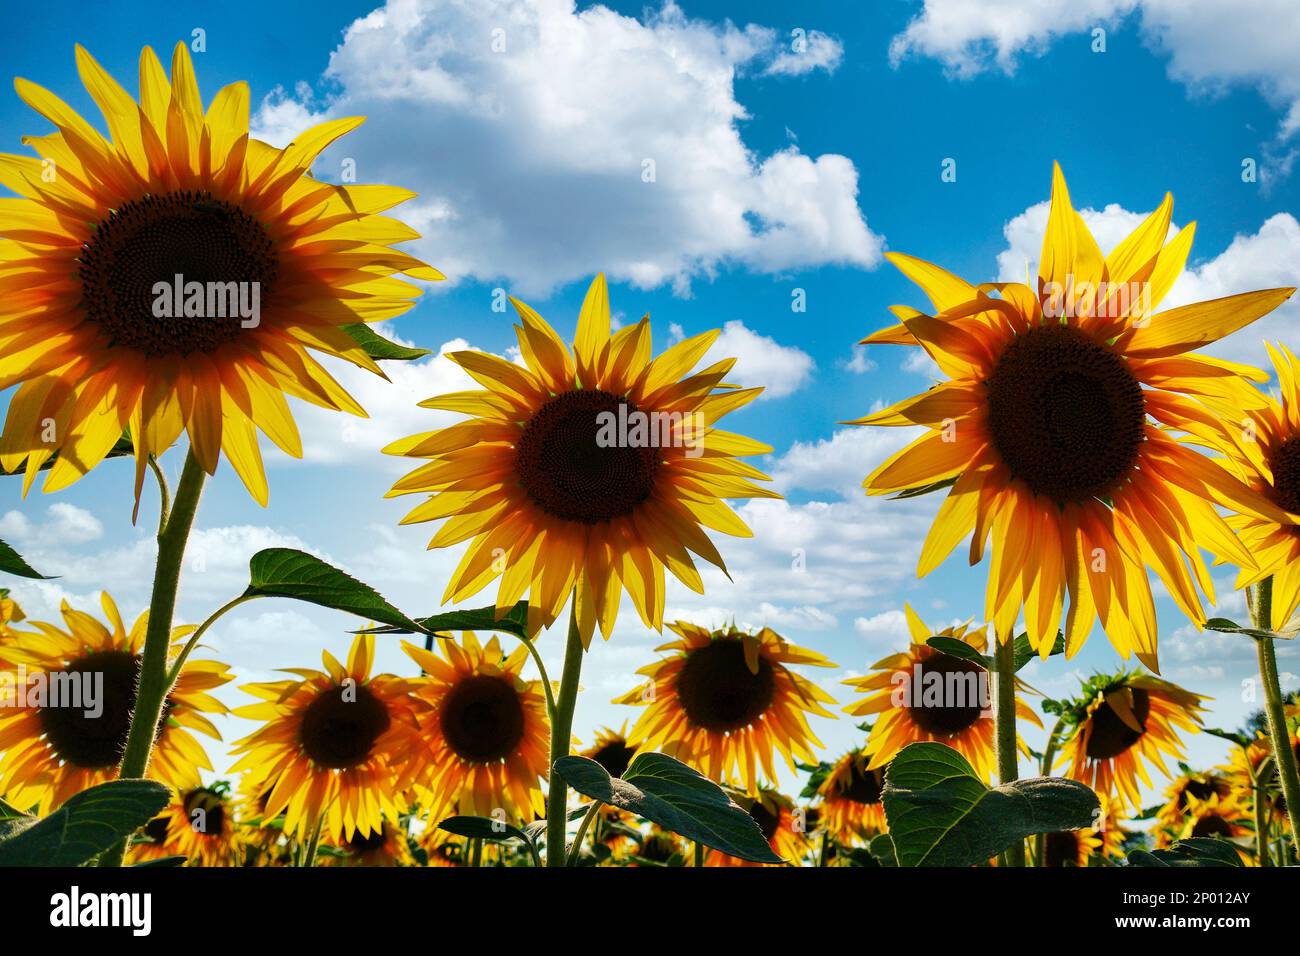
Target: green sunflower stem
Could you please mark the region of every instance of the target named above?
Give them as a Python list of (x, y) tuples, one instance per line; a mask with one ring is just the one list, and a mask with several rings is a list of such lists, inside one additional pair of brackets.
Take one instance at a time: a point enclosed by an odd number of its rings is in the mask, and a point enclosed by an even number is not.
[[(1276, 767), (1286, 805), (1291, 828), (1291, 838), (1300, 859), (1300, 776), (1297, 771), (1296, 755), (1292, 746), (1286, 722), (1273, 638), (1260, 636), (1256, 641), (1260, 672), (1266, 700), (1266, 711)], [(1264, 630), (1272, 630), (1272, 577), (1267, 577), (1256, 586), (1251, 607), (1254, 628)]]
[[(995, 730), (995, 744), (999, 782), (1003, 784), (1011, 783), (1018, 777), (1014, 655), (1014, 644), (1010, 639), (1004, 642), (996, 641), (995, 664), (996, 669), (994, 710)], [(1024, 867), (1026, 862), (1024, 841), (1018, 841), (1005, 851), (1006, 864), (1013, 867)]]
[(557, 761), (568, 755), (582, 663), (585, 652), (577, 622), (576, 595), (571, 608), (562, 675), (551, 728), (550, 757), (550, 772), (547, 805), (547, 867), (561, 867), (566, 866), (567, 786), (554, 768)]
[[(165, 523), (158, 534), (158, 553), (145, 640), (141, 660), (136, 702), (118, 776), (124, 779), (143, 778), (148, 768), (168, 687), (167, 661), (171, 640), (172, 624), (184, 555), (206, 476), (192, 449), (187, 454), (180, 480)], [(122, 841), (105, 853), (101, 860), (102, 866), (121, 866), (128, 842)]]
[(1267, 792), (1258, 772), (1251, 766), (1249, 747), (1242, 747), (1244, 763), (1250, 778), (1253, 813), (1256, 838), (1257, 861), (1261, 868), (1271, 867), (1269, 848), (1269, 822)]
[[(1066, 719), (1063, 714), (1057, 719), (1050, 732), (1040, 764), (1040, 775), (1045, 777), (1051, 775), (1061, 734), (1066, 724)], [(1045, 866), (1047, 836), (1044, 832), (1036, 836), (1034, 843), (1035, 848), (1034, 861), (1036, 866), (1041, 867)]]

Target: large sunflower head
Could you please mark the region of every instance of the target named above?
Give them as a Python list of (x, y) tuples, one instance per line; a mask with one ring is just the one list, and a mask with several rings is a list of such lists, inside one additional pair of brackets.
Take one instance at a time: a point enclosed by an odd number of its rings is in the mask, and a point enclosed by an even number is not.
[(177, 856), (185, 857), (190, 865), (209, 866), (235, 866), (240, 861), (243, 851), (241, 830), (235, 818), (235, 809), (225, 785), (198, 787), (173, 794), (172, 800), (162, 812), (143, 828), (142, 837), (131, 848), (132, 860), (141, 861)]
[(791, 799), (775, 790), (763, 788), (756, 794), (733, 793), (732, 797), (750, 816), (758, 826), (769, 846), (785, 863), (768, 864), (751, 862), (710, 849), (705, 858), (705, 865), (713, 867), (761, 867), (765, 866), (802, 865), (812, 848), (804, 818)]
[[(904, 605), (911, 641), (907, 650), (878, 660), (867, 675), (847, 679), (843, 682), (868, 696), (843, 709), (854, 716), (876, 715), (863, 753), (869, 770), (883, 769), (907, 744), (929, 741), (943, 743), (959, 751), (980, 775), (988, 779), (994, 767), (994, 737), (988, 670), (965, 658), (942, 653), (927, 645), (932, 636), (956, 639), (982, 653), (988, 646), (986, 628), (974, 628), (968, 623), (935, 630), (924, 623), (909, 605)], [(1016, 716), (1042, 726), (1037, 714), (1017, 696)]]
[[(0, 659), (8, 667), (3, 691), (6, 706), (0, 708), (0, 794), (18, 807), (36, 807), (44, 814), (76, 793), (115, 778), (129, 731), (148, 620), (147, 610), (128, 629), (111, 597), (105, 591), (100, 598), (106, 622), (62, 603), (63, 626), (37, 621), (29, 622), (33, 630), (14, 630), (0, 646)], [(220, 740), (220, 735), (205, 713), (226, 713), (226, 707), (209, 693), (233, 679), (224, 664), (190, 657), (166, 699), (148, 775), (179, 789), (198, 788), (201, 770), (212, 768), (195, 732)], [(172, 633), (174, 653), (193, 627), (176, 627)]]
[(1285, 517), (1278, 506), (1168, 434), (1192, 429), (1217, 411), (1236, 420), (1241, 408), (1262, 405), (1244, 379), (1262, 377), (1258, 370), (1191, 353), (1269, 312), (1293, 293), (1290, 288), (1247, 293), (1152, 314), (1183, 268), (1194, 231), (1190, 225), (1165, 244), (1172, 212), (1171, 196), (1106, 257), (1073, 207), (1058, 166), (1036, 287), (1018, 283), (972, 285), (932, 264), (893, 253), (890, 260), (929, 294), (935, 315), (895, 306), (902, 323), (867, 337), (866, 342), (921, 345), (945, 377), (931, 390), (854, 422), (861, 425), (923, 426), (925, 434), (880, 465), (863, 483), (871, 495), (951, 484), (922, 550), (917, 574), (928, 575), (969, 535), (971, 564), (981, 561), (991, 533), (993, 542), (985, 612), (1001, 641), (1008, 640), (1023, 609), (1030, 642), (1046, 657), (1055, 642), (1067, 593), (1066, 652), (1071, 656), (1084, 644), (1096, 618), (1123, 657), (1136, 654), (1153, 670), (1157, 667), (1155, 610), (1144, 566), (1153, 567), (1181, 609), (1200, 626), (1207, 620), (1196, 587), (1215, 599), (1200, 547), (1252, 569), (1256, 564), (1214, 508), (1215, 503), (1275, 521)]
[(422, 759), (429, 765), (421, 787), (421, 802), (428, 807), (431, 825), (450, 813), (498, 818), (503, 810), (514, 822), (529, 821), (545, 812), (540, 781), (548, 776), (550, 736), (544, 691), (540, 681), (525, 680), (521, 674), (529, 651), (522, 645), (506, 656), (496, 635), (483, 645), (472, 632), (465, 632), (460, 643), (448, 638), (439, 639), (433, 652), (407, 643), (402, 646), (427, 675), (417, 694), (423, 706), (421, 729), (424, 740)]
[(371, 675), (374, 657), (374, 636), (357, 635), (344, 666), (326, 650), (322, 655), (325, 670), (291, 669), (296, 679), (246, 685), (243, 689), (261, 702), (235, 709), (237, 715), (262, 722), (263, 726), (238, 742), (232, 752), (240, 757), (231, 772), (249, 771), (251, 789), (260, 795), (262, 826), (273, 825), (283, 813), (283, 833), (303, 840), (320, 824), (322, 833), (335, 843), (378, 831), (386, 818), (395, 825), (407, 807), (405, 795), (419, 766), (420, 740), (413, 689), (420, 682), (387, 674)]
[(870, 757), (862, 748), (847, 752), (832, 764), (821, 764), (810, 779), (808, 789), (816, 798), (816, 822), (836, 843), (846, 846), (860, 845), (873, 836), (888, 830), (882, 802), (886, 767), (869, 768)]
[(182, 42), (174, 50), (170, 80), (151, 48), (141, 52), (138, 104), (83, 48), (76, 48), (77, 67), (107, 126), (107, 137), (51, 92), (20, 78), (14, 82), (20, 97), (56, 127), (55, 133), (23, 139), (41, 158), (0, 154), (0, 182), (19, 196), (0, 200), (0, 389), (19, 383), (0, 442), (0, 466), (11, 472), (26, 460), (25, 490), (57, 451), (43, 490), (63, 489), (100, 462), (129, 427), (137, 461), (136, 498), (149, 456), (164, 452), (184, 430), (203, 469), (212, 474), (223, 451), (253, 496), (265, 505), (268, 492), (255, 430), (259, 429), (288, 454), (301, 456), (301, 442), (284, 396), (364, 416), (364, 411), (307, 351), (311, 348), (383, 375), (346, 328), (393, 317), (407, 311), (420, 290), (396, 276), (435, 280), (439, 273), (392, 246), (418, 234), (380, 213), (412, 197), (411, 192), (387, 186), (330, 185), (308, 174), (320, 151), (362, 123), (361, 117), (331, 120), (305, 131), (283, 150), (249, 138), (249, 86), (241, 81), (219, 90), (205, 110), (188, 50)]
[(550, 626), (573, 593), (578, 626), (588, 643), (597, 623), (607, 639), (614, 625), (622, 592), (626, 589), (647, 627), (662, 628), (665, 567), (690, 588), (703, 594), (703, 583), (690, 552), (722, 569), (723, 561), (704, 528), (745, 537), (751, 532), (723, 500), (780, 496), (753, 483), (767, 477), (739, 457), (769, 452), (771, 447), (713, 427), (722, 416), (756, 398), (761, 388), (737, 389), (722, 382), (735, 360), (727, 359), (691, 374), (717, 337), (717, 330), (684, 340), (652, 360), (648, 317), (613, 334), (604, 275), (593, 281), (582, 307), (572, 353), (541, 315), (512, 298), (522, 324), (516, 326), (523, 366), (474, 350), (448, 355), (485, 388), (436, 397), (420, 405), (470, 415), (467, 421), (395, 442), (386, 452), (427, 461), (393, 486), (388, 495), (421, 494), (431, 496), (403, 519), (404, 524), (449, 518), (430, 542), (431, 548), (471, 541), (443, 596), (459, 602), (500, 576), (496, 605), (502, 613), (527, 593), (532, 627)]
[(672, 654), (637, 671), (650, 681), (613, 702), (647, 706), (631, 731), (631, 742), (638, 748), (669, 753), (701, 770), (715, 781), (740, 784), (753, 796), (759, 792), (759, 768), (769, 782), (777, 782), (774, 756), (779, 753), (794, 774), (797, 761), (816, 762), (811, 748), (822, 746), (808, 725), (806, 714), (833, 717), (823, 705), (835, 702), (824, 690), (792, 669), (792, 665), (835, 666), (822, 655), (789, 642), (768, 627), (751, 634), (732, 626), (714, 631), (680, 620), (669, 626), (680, 638), (656, 648)]
[(1177, 731), (1195, 732), (1202, 719), (1204, 697), (1150, 675), (1132, 673), (1115, 675), (1097, 675), (1084, 684), (1081, 695), (1072, 702), (1065, 717), (1076, 726), (1061, 753), (1061, 759), (1069, 762), (1068, 777), (1083, 782), (1099, 794), (1112, 795), (1131, 808), (1140, 808), (1139, 779), (1149, 787), (1152, 783), (1144, 763), (1154, 764), (1165, 776), (1171, 776), (1164, 762), (1164, 756), (1182, 760), (1183, 752)]

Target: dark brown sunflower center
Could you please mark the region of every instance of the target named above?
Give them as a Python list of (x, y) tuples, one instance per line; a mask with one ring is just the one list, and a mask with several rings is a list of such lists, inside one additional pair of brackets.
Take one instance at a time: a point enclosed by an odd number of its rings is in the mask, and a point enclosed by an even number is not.
[(850, 774), (847, 783), (838, 791), (842, 798), (862, 805), (874, 805), (880, 803), (883, 790), (884, 769), (866, 770), (855, 760), (850, 766)]
[(1300, 435), (1288, 439), (1278, 447), (1270, 457), (1270, 468), (1273, 474), (1273, 484), (1278, 504), (1290, 513), (1300, 513)]
[(148, 839), (154, 843), (164, 843), (167, 838), (170, 818), (164, 815), (152, 818), (143, 828), (143, 832)]
[(625, 741), (620, 739), (608, 742), (594, 753), (591, 758), (601, 765), (612, 777), (622, 777), (627, 768), (635, 750), (627, 745)]
[(1145, 406), (1142, 388), (1121, 357), (1110, 348), (1069, 325), (1036, 328), (1012, 339), (987, 380), (991, 442), (1014, 477), (1021, 479), (1035, 492), (1063, 503), (1108, 496), (1135, 466), (1144, 435)]
[(1077, 864), (1079, 847), (1077, 833), (1070, 831), (1057, 831), (1047, 833), (1045, 843), (1045, 865), (1049, 867), (1056, 867), (1073, 866)]
[(1191, 836), (1196, 837), (1232, 837), (1232, 828), (1222, 817), (1210, 814), (1202, 817), (1194, 824)]
[(333, 687), (320, 693), (305, 710), (299, 729), (299, 739), (305, 753), (315, 763), (330, 769), (349, 769), (359, 765), (368, 759), (377, 740), (388, 730), (391, 720), (387, 706), (365, 685), (349, 685), (345, 687)]
[(667, 863), (677, 851), (677, 847), (672, 839), (664, 833), (651, 833), (644, 838), (638, 849), (637, 855), (650, 862)]
[(774, 812), (764, 805), (761, 801), (755, 800), (751, 805), (748, 811), (750, 816), (757, 824), (765, 840), (770, 842), (776, 834), (780, 823), (779, 814)]
[(440, 711), (441, 730), (450, 747), (463, 760), (479, 763), (488, 763), (501, 760), (513, 753), (523, 738), (525, 729), (525, 715), (518, 691), (506, 680), (496, 676), (479, 675), (465, 678), (458, 682), (445, 698)]
[[(100, 223), (81, 250), (79, 275), (87, 318), (104, 332), (110, 343), (137, 350), (151, 357), (211, 352), (238, 337), (245, 319), (240, 307), (251, 305), (255, 291), (260, 308), (267, 302), (279, 270), (275, 246), (261, 225), (244, 211), (205, 192), (183, 191), (145, 197), (122, 204)], [(177, 276), (181, 276), (179, 302), (176, 295)], [(160, 282), (170, 291), (160, 293)]]
[[(47, 673), (46, 704), (39, 709), (39, 716), (49, 745), (58, 757), (74, 766), (99, 769), (114, 767), (120, 762), (126, 743), (135, 701), (140, 662), (137, 656), (128, 651), (109, 650), (91, 653), (73, 662), (65, 670)], [(172, 707), (170, 699), (165, 701), (162, 728)]]
[(364, 835), (358, 830), (351, 839), (347, 840), (347, 848), (356, 854), (364, 854), (379, 850), (384, 847), (387, 841), (387, 835), (383, 827), (371, 831)]
[(988, 703), (986, 699), (988, 684), (986, 671), (975, 663), (947, 655), (935, 653), (926, 658), (919, 669), (919, 686), (910, 687), (908, 707), (912, 720), (925, 731), (940, 738), (956, 735), (967, 729), (985, 714)]
[(224, 831), (226, 809), (224, 800), (220, 794), (205, 788), (199, 788), (190, 791), (185, 795), (183, 803), (187, 820), (191, 829), (198, 833), (215, 836), (221, 835)]
[(533, 414), (516, 445), (515, 474), (533, 503), (552, 517), (591, 525), (633, 513), (653, 493), (661, 452), (654, 444), (640, 441), (634, 428), (618, 428), (618, 422), (637, 422), (638, 409), (626, 400), (601, 390), (576, 390), (555, 396)]
[(1220, 790), (1218, 782), (1212, 779), (1192, 779), (1187, 782), (1178, 796), (1177, 805), (1180, 809), (1186, 807), (1189, 795), (1201, 801), (1207, 800)]
[(771, 664), (760, 655), (757, 673), (751, 672), (745, 660), (743, 642), (738, 638), (716, 638), (706, 645), (690, 652), (678, 676), (676, 692), (689, 722), (710, 731), (720, 733), (735, 731), (750, 725), (763, 715), (772, 704), (775, 693), (775, 676)]
[(1092, 759), (1101, 760), (1113, 758), (1123, 753), (1139, 741), (1144, 733), (1150, 709), (1150, 695), (1145, 689), (1131, 688), (1132, 712), (1139, 725), (1144, 728), (1142, 732), (1136, 731), (1118, 715), (1109, 703), (1103, 702), (1096, 710), (1090, 719), (1091, 728), (1086, 748), (1086, 755)]

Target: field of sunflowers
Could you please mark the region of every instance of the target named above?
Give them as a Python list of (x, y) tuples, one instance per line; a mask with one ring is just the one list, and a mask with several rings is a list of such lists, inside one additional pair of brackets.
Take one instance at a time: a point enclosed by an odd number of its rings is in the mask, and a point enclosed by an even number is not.
[[(675, 619), (666, 596), (673, 580), (696, 593), (754, 533), (732, 503), (780, 496), (753, 460), (773, 452), (760, 433), (730, 431), (724, 420), (763, 392), (731, 381), (735, 359), (714, 357), (719, 330), (682, 336), (656, 355), (649, 318), (626, 320), (596, 273), (575, 316), (544, 316), (513, 296), (514, 359), (466, 348), (442, 354), (478, 385), (418, 403), (455, 420), (370, 451), (403, 459), (403, 475), (374, 494), (407, 497), (405, 524), (427, 525), (429, 550), (454, 549), (459, 564), (430, 587), (430, 607), (400, 608), (385, 598), (385, 580), (361, 580), (308, 550), (270, 546), (251, 556), (246, 587), (195, 622), (178, 618), (177, 596), (206, 483), (224, 463), (259, 506), (270, 496), (261, 437), (292, 457), (303, 452), (294, 406), (363, 415), (361, 404), (317, 360), (325, 355), (375, 374), (425, 354), (368, 327), (406, 312), (444, 274), (400, 247), (417, 234), (401, 217), (408, 189), (316, 179), (313, 161), (361, 121), (339, 117), (297, 132), (284, 149), (249, 136), (249, 85), (233, 81), (204, 102), (189, 45), (177, 44), (168, 67), (145, 46), (134, 94), (77, 45), (75, 70), (103, 117), (86, 118), (42, 86), (17, 78), (16, 95), (55, 131), (26, 137), (27, 154), (1, 154), (0, 325), (0, 386), (11, 390), (0, 445), (1, 480), (58, 494), (97, 470), (133, 476), (133, 520), (157, 533), (149, 607), (62, 600), (60, 619), (35, 619), (12, 588), (0, 601), (0, 866), (276, 868), (1274, 868), (1300, 865), (1300, 703), (1275, 654), (1300, 625), (1300, 360), (1285, 341), (1269, 342), (1270, 370), (1207, 355), (1204, 348), (1274, 312), (1295, 289), (1254, 289), (1161, 309), (1190, 255), (1194, 225), (1174, 230), (1170, 195), (1105, 254), (1054, 166), (1038, 273), (1019, 283), (962, 277), (911, 253), (885, 256), (919, 291), (861, 344), (924, 354), (938, 370), (929, 388), (847, 423), (865, 429), (911, 428), (914, 438), (886, 457), (860, 462), (864, 494), (936, 505), (914, 574), (922, 579), (953, 557), (987, 589), (962, 624), (899, 600), (909, 638), (827, 691), (828, 656), (766, 627)], [(1217, 727), (1208, 695), (1161, 675), (1155, 600), (1169, 597), (1190, 625), (1254, 647), (1259, 706), (1242, 726)], [(348, 650), (284, 662), (280, 680), (247, 682), (204, 639), (226, 614), (253, 601), (331, 611)], [(614, 698), (628, 716), (619, 726), (575, 727), (585, 663), (630, 619), (664, 641)], [(1021, 671), (1065, 674), (1088, 641), (1112, 646), (1116, 666), (1078, 679), (1071, 694), (1048, 698)], [(209, 314), (213, 285), (255, 288), (261, 315)], [(1212, 567), (1230, 567), (1248, 614), (1216, 618)], [(47, 580), (37, 563), (0, 541), (0, 567), (11, 583)], [(1184, 746), (1196, 732), (1223, 739), (1226, 761), (1192, 766)], [(851, 723), (857, 744), (836, 751), (817, 739), (810, 717)], [(401, 647), (402, 667), (378, 665), (380, 647)]]

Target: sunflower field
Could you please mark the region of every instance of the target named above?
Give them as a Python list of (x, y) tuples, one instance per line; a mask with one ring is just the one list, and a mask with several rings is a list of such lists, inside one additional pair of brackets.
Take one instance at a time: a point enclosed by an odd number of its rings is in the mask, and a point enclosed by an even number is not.
[[(419, 230), (438, 221), (436, 196), (322, 172), (321, 154), (365, 136), (360, 116), (311, 117), (275, 146), (262, 137), (249, 83), (201, 79), (203, 51), (182, 40), (166, 62), (149, 45), (132, 89), (75, 44), (75, 73), (98, 116), (26, 78), (13, 81), (30, 131), (20, 153), (0, 153), (0, 388), (8, 390), (0, 459), (15, 510), (0, 518), (0, 867), (279, 869), (1215, 869), (1215, 872), (1300, 866), (1300, 694), (1287, 666), (1300, 621), (1300, 357), (1254, 324), (1284, 308), (1295, 289), (1235, 287), (1211, 297), (1174, 296), (1191, 256), (1195, 223), (1178, 225), (1169, 193), (1150, 213), (1096, 230), (1099, 213), (1075, 207), (1065, 176), (1074, 151), (1064, 143), (1035, 184), (1037, 268), (959, 276), (945, 225), (920, 246), (881, 254), (913, 287), (905, 305), (857, 299), (858, 340), (836, 346), (873, 362), (921, 363), (930, 379), (867, 407), (833, 396), (824, 426), (837, 425), (878, 525), (857, 540), (903, 571), (852, 598), (897, 624), (887, 638), (847, 651), (791, 617), (738, 605), (757, 548), (775, 533), (762, 507), (796, 509), (763, 412), (764, 384), (727, 348), (744, 344), (730, 315), (694, 315), (711, 329), (688, 334), (689, 297), (654, 328), (634, 298), (661, 280), (629, 277), (617, 248), (584, 273), (579, 305), (546, 316), (515, 295), (479, 319), (509, 343), (494, 351), (462, 340), (434, 352), (394, 334), (390, 323), (457, 281), (470, 253), (450, 246), (431, 256)], [(388, 565), (329, 559), (312, 541), (284, 536), (247, 551), (243, 582), (192, 617), (181, 585), (205, 572), (205, 489), (224, 520), (276, 524), (280, 505), (317, 492), (280, 459), (303, 458), (307, 428), (369, 414), (362, 398), (409, 383), (409, 368), (465, 387), (420, 396), (392, 418), (396, 438), (342, 442), (340, 456), (390, 468), (384, 484), (341, 483), (314, 526), (327, 533), (385, 542)], [(103, 514), (68, 504), (49, 515), (127, 521), (149, 559), (146, 602), (123, 599), (135, 581), (101, 557), (85, 587), (86, 563), (45, 562), (36, 489), (57, 501), (93, 485)], [(1195, 678), (1186, 647), (1248, 649), (1245, 706), (1227, 710)], [(357, 518), (361, 498), (402, 498), (403, 517), (426, 550)], [(1220, 341), (1254, 339), (1269, 367), (1222, 357)], [(885, 533), (894, 515), (922, 516), (913, 541)], [(289, 632), (304, 620), (327, 623), (305, 642)], [(427, 346), (446, 340), (413, 324), (402, 329)], [(840, 467), (830, 441), (812, 468)], [(660, 12), (692, 44), (680, 9)], [(976, 603), (948, 583), (974, 581)], [(600, 151), (581, 137), (559, 149)]]

